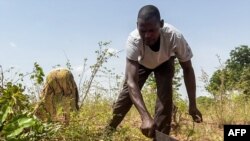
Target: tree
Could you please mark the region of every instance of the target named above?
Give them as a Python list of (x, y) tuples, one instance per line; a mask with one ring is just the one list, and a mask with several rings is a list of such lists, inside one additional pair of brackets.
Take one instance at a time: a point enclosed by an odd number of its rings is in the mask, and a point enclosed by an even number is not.
[(249, 91), (250, 83), (250, 49), (249, 47), (245, 45), (241, 45), (230, 52), (230, 57), (226, 62), (224, 67), (215, 71), (211, 78), (209, 82), (209, 84), (206, 88), (208, 91), (214, 95), (217, 93), (220, 93), (223, 88), (225, 93), (226, 90), (227, 91), (237, 90), (238, 91), (245, 95), (245, 96), (250, 97), (250, 89)]
[(250, 92), (249, 88), (250, 84), (250, 49), (248, 46), (244, 45), (241, 46), (236, 48), (230, 52), (230, 59), (227, 60), (227, 68), (229, 71), (229, 76), (231, 80), (230, 82), (231, 84), (230, 86), (235, 89), (240, 91), (244, 94), (249, 97), (250, 96)]

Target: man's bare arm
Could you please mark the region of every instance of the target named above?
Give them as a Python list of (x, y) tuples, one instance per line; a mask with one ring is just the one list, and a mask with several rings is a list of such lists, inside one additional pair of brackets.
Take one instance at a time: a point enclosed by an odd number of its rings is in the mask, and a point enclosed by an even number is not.
[(126, 66), (126, 79), (128, 86), (129, 93), (132, 101), (135, 106), (140, 114), (143, 121), (144, 118), (149, 118), (150, 116), (148, 110), (147, 110), (144, 102), (143, 99), (139, 86), (138, 82), (139, 77), (138, 70), (139, 65), (137, 61), (135, 61), (127, 59)]
[(194, 121), (198, 122), (202, 122), (202, 116), (200, 112), (197, 108), (196, 103), (196, 84), (194, 71), (192, 65), (191, 60), (184, 62), (180, 62), (181, 68), (182, 66), (184, 76), (184, 80), (188, 95), (189, 99), (189, 114), (193, 117)]
[(133, 103), (137, 109), (141, 116), (142, 122), (141, 127), (140, 127), (143, 134), (148, 137), (153, 137), (154, 135), (154, 122), (145, 105), (139, 86), (138, 82), (139, 80), (139, 76), (138, 71), (139, 65), (137, 61), (135, 61), (127, 59), (126, 64), (126, 79), (128, 87), (130, 97)]
[(196, 99), (195, 101), (196, 95), (196, 84), (194, 71), (190, 60), (186, 62), (180, 62), (181, 68), (182, 66), (184, 76), (184, 80), (188, 95), (190, 102), (189, 100), (189, 105), (192, 106), (196, 106)]

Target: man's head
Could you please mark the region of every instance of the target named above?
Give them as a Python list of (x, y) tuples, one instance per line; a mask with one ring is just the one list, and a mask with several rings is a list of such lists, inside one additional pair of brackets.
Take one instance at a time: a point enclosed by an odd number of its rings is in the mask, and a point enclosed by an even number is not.
[(158, 40), (160, 36), (160, 30), (163, 26), (164, 22), (165, 21), (161, 20), (160, 13), (157, 7), (156, 7), (152, 5), (145, 5), (147, 6), (143, 6), (139, 11), (137, 19), (137, 27), (140, 35), (146, 45), (153, 46)]

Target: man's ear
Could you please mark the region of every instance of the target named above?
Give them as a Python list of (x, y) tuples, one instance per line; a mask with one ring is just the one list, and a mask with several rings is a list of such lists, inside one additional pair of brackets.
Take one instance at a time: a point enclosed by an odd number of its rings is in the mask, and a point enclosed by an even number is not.
[(160, 22), (160, 27), (162, 28), (164, 26), (164, 22), (163, 18)]
[(138, 29), (138, 22), (136, 22), (136, 26)]

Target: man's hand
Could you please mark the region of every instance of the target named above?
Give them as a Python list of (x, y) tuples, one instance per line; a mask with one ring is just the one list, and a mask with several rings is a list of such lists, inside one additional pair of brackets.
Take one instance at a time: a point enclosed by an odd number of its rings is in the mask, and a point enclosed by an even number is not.
[(202, 122), (203, 121), (201, 112), (198, 110), (196, 106), (195, 107), (191, 106), (189, 108), (189, 114), (192, 116), (193, 120), (194, 121), (198, 123)]
[(142, 120), (142, 123), (140, 128), (142, 133), (146, 136), (150, 138), (154, 137), (155, 130), (155, 126), (154, 121), (150, 116), (150, 118), (146, 118)]

